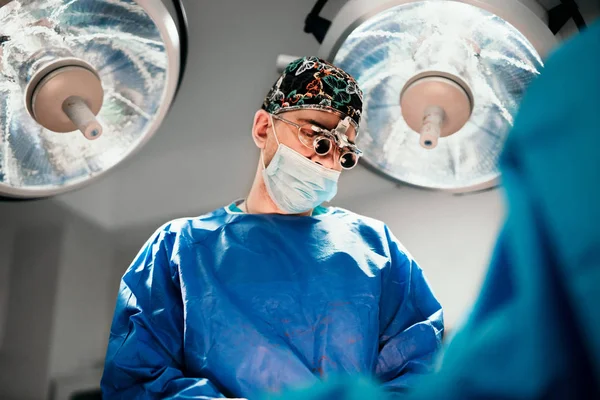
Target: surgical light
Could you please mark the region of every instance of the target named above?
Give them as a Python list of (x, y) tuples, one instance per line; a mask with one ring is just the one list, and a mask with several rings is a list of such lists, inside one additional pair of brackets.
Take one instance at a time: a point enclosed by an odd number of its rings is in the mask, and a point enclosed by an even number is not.
[(498, 159), (506, 137), (512, 125), (525, 90), (543, 69), (543, 57), (558, 41), (540, 16), (517, 0), (495, 1), (468, 1), (436, 0), (420, 1), (350, 0), (335, 17), (323, 41), (319, 55), (352, 74), (366, 94), (358, 145), (364, 152), (363, 159), (367, 165), (397, 181), (425, 188), (463, 192), (493, 187), (499, 179)]
[[(163, 2), (159, 0), (15, 0), (0, 2), (0, 197), (33, 198), (51, 196), (85, 185), (108, 171), (142, 147), (156, 131), (169, 109), (178, 87), (185, 63), (182, 44), (185, 18), (177, 25)], [(180, 7), (177, 16), (185, 15)]]

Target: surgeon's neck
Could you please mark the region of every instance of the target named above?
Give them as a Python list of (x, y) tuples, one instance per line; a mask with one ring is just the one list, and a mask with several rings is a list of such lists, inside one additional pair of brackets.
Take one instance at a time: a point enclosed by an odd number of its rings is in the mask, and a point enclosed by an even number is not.
[[(243, 209), (250, 214), (281, 214), (288, 215), (279, 209), (272, 200), (267, 191), (262, 175), (262, 165), (259, 165), (255, 177), (253, 184), (248, 195), (243, 204)], [(312, 215), (312, 209), (302, 214), (295, 214), (293, 215), (304, 216)]]

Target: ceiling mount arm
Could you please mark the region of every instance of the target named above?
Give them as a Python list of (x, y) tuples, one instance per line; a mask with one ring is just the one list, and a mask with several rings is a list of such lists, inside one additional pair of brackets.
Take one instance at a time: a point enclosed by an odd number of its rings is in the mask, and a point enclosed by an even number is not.
[(573, 20), (580, 31), (586, 28), (586, 24), (579, 10), (578, 6), (574, 0), (561, 0), (561, 3), (548, 11), (549, 21), (549, 28), (555, 35), (562, 29), (569, 19), (573, 19)]
[(311, 11), (307, 16), (305, 20), (304, 32), (313, 35), (320, 44), (323, 42), (325, 36), (331, 25), (331, 21), (324, 18), (319, 15), (327, 1), (328, 0), (317, 0), (316, 4)]

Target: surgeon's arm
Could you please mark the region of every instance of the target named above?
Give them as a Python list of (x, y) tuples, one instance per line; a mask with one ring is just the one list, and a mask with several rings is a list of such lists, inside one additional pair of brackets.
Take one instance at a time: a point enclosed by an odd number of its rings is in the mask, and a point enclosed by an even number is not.
[(387, 230), (391, 262), (388, 268), (383, 271), (382, 291), (380, 309), (380, 348), (376, 370), (376, 376), (389, 391), (402, 393), (413, 387), (417, 378), (432, 371), (435, 363), (435, 356), (440, 347), (443, 328), (443, 319), (441, 306), (433, 294), (420, 268), (412, 258), (402, 247), (392, 233)]
[(163, 232), (158, 233), (147, 243), (126, 272), (122, 279), (110, 335), (103, 377), (101, 383), (104, 399), (174, 399), (180, 398), (191, 399), (225, 398), (210, 381), (199, 377), (185, 377), (183, 361), (183, 331), (184, 325), (183, 308), (177, 268), (170, 261), (170, 253), (173, 233)]

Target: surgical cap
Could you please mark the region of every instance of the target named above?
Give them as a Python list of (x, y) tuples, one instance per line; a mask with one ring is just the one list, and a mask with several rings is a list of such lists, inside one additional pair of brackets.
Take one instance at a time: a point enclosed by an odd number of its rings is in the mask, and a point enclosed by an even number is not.
[(358, 130), (362, 111), (363, 94), (354, 78), (341, 69), (317, 57), (304, 57), (290, 63), (268, 93), (263, 103), (262, 109), (274, 114), (301, 109), (314, 109), (327, 111), (338, 115), (342, 118), (350, 117), (352, 125)]

